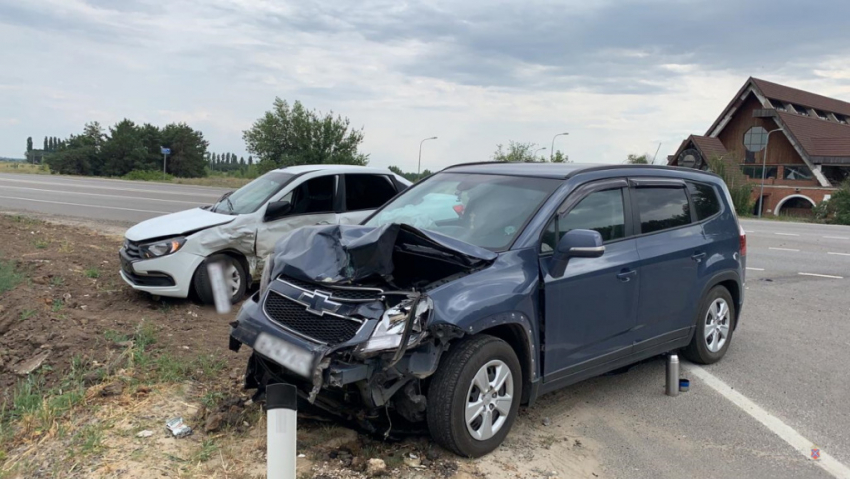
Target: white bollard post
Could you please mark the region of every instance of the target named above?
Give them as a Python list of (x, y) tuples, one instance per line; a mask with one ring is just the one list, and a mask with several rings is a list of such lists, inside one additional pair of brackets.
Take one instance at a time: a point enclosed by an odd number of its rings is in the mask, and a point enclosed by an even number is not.
[(267, 479), (295, 479), (296, 475), (297, 402), (297, 391), (295, 386), (290, 384), (269, 384), (266, 391), (267, 427)]

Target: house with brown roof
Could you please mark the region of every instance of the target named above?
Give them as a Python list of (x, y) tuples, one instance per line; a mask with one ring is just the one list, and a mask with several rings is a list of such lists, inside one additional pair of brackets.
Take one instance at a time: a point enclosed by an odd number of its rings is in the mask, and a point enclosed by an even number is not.
[[(811, 207), (829, 198), (838, 185), (850, 176), (850, 103), (755, 78), (749, 78), (728, 104), (704, 135), (692, 135), (685, 139), (674, 154), (668, 157), (669, 165), (706, 169), (711, 158), (719, 158), (739, 164), (744, 175), (753, 183), (760, 185), (764, 176), (763, 213), (801, 215), (811, 214)], [(754, 188), (755, 214), (759, 206), (758, 196), (761, 188)]]

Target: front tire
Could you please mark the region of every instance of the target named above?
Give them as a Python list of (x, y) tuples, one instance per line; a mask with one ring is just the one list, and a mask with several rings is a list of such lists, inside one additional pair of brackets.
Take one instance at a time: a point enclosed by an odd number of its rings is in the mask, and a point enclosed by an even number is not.
[(449, 350), (431, 381), (428, 392), (427, 421), (432, 438), (443, 447), (465, 457), (480, 457), (494, 450), (502, 443), (514, 423), (521, 400), (522, 388), (522, 372), (515, 352), (506, 342), (492, 336), (480, 335), (457, 343)]
[(712, 364), (723, 358), (727, 351), (731, 342), (734, 329), (735, 313), (735, 304), (729, 291), (724, 286), (714, 286), (703, 299), (694, 335), (690, 343), (683, 351), (684, 356), (691, 361), (700, 364)]
[(231, 300), (231, 304), (235, 304), (241, 300), (247, 291), (248, 278), (244, 267), (240, 261), (226, 254), (216, 254), (209, 257), (203, 262), (199, 266), (194, 275), (193, 284), (194, 289), (201, 303), (208, 305), (214, 304), (214, 298), (207, 268), (208, 264), (216, 262), (222, 262), (225, 275), (225, 283), (232, 293)]

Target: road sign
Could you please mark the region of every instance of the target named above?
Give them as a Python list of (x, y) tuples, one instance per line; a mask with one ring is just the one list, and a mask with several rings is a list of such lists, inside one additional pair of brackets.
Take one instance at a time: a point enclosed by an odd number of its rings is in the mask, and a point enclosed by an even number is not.
[(166, 155), (171, 154), (171, 152), (170, 148), (161, 147), (161, 154)]

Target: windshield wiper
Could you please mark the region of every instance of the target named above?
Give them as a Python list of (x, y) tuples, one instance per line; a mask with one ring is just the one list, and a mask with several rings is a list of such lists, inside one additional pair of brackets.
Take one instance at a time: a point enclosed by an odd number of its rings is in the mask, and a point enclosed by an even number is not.
[(229, 197), (235, 191), (230, 191), (223, 194), (218, 201), (212, 210), (214, 212), (218, 213), (218, 206), (224, 201), (226, 201), (229, 209), (232, 214), (234, 210), (233, 204)]
[(234, 207), (232, 201), (230, 200), (229, 193), (224, 199), (226, 200), (230, 211), (232, 214), (234, 211)]

